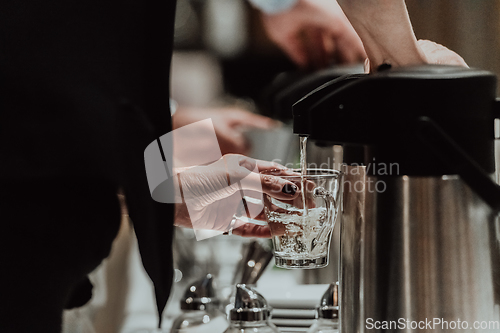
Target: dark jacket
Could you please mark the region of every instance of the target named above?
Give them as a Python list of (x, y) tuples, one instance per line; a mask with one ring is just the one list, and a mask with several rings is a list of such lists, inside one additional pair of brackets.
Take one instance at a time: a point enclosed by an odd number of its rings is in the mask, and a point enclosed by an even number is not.
[(150, 196), (144, 166), (144, 150), (150, 142), (171, 130), (169, 107), (169, 72), (172, 47), (175, 0), (87, 0), (83, 1), (61, 0), (1, 0), (0, 8), (0, 182), (53, 177), (91, 177), (110, 180), (125, 190), (130, 216), (134, 224), (144, 265), (155, 284), (158, 306), (161, 311), (167, 300), (170, 289), (172, 270), (171, 247), (173, 222), (173, 209), (171, 205), (155, 203)]

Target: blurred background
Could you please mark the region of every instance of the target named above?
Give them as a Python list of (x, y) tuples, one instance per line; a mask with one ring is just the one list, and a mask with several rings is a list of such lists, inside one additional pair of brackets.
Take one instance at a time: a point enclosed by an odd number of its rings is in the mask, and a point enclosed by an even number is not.
[(488, 70), (500, 75), (500, 59), (499, 55), (500, 47), (500, 22), (499, 18), (500, 12), (500, 0), (484, 0), (480, 1), (470, 0), (441, 0), (437, 1), (427, 0), (406, 0), (407, 5), (417, 38), (422, 39), (429, 39), (446, 46), (461, 55), (470, 66)]
[[(244, 0), (178, 0), (175, 30), (175, 51), (172, 64), (172, 98), (182, 107), (213, 107), (232, 106), (273, 117), (273, 110), (269, 106), (269, 87), (279, 74), (296, 72), (297, 68), (282, 51), (269, 40), (261, 23), (259, 13)], [(94, 295), (98, 295), (87, 308), (66, 312), (66, 332), (86, 332), (84, 327), (73, 324), (84, 316), (91, 318), (94, 332), (131, 332), (154, 327), (156, 317), (151, 284), (141, 265), (133, 232), (128, 225), (128, 215), (124, 213), (124, 226), (114, 246), (112, 255), (92, 277), (95, 286)], [(485, 69), (500, 74), (500, 0), (406, 0), (417, 39), (428, 39), (444, 45), (461, 55), (470, 66)], [(211, 273), (217, 278), (220, 290), (228, 296), (239, 265), (251, 240), (230, 236), (222, 236), (196, 241), (192, 230), (177, 228), (175, 240), (175, 282), (169, 303), (164, 315), (166, 329), (180, 313), (179, 303), (186, 287), (195, 280)], [(257, 285), (259, 290), (275, 291), (274, 295), (263, 293), (269, 300), (289, 298), (290, 302), (301, 302), (312, 309), (329, 283), (337, 281), (338, 241), (339, 229), (337, 225), (331, 248), (330, 265), (324, 269), (288, 271), (274, 267), (272, 260), (263, 273)], [(252, 146), (248, 156), (297, 165), (299, 143), (284, 118), (285, 124), (271, 133), (247, 133)], [(332, 147), (325, 147), (321, 153), (332, 158), (331, 166), (341, 155)], [(314, 284), (320, 287), (299, 292), (299, 286)], [(299, 326), (305, 327), (313, 321), (308, 316)], [(304, 299), (304, 293), (309, 294), (311, 306)]]
[[(240, 98), (246, 98), (258, 101), (262, 96), (262, 90), (278, 73), (294, 70), (295, 66), (267, 37), (260, 21), (259, 13), (243, 0), (179, 0), (178, 4), (175, 43), (179, 59), (189, 54), (198, 53), (214, 61), (210, 70), (219, 73), (224, 92)], [(460, 54), (471, 67), (476, 67), (500, 73), (500, 57), (498, 52), (500, 48), (500, 0), (408, 0), (406, 1), (417, 39), (429, 39), (442, 44)], [(177, 87), (174, 83), (173, 93), (176, 98)], [(174, 61), (174, 69), (182, 63)]]
[[(175, 37), (174, 41), (176, 50), (173, 63), (173, 80), (172, 97), (181, 104), (186, 103), (207, 106), (206, 102), (213, 103), (215, 99), (228, 95), (250, 101), (258, 101), (262, 93), (262, 88), (269, 84), (278, 73), (294, 70), (295, 66), (267, 37), (260, 21), (259, 12), (251, 7), (246, 0), (179, 0), (177, 9)], [(197, 75), (206, 83), (200, 90), (196, 91), (185, 86), (189, 80), (185, 73)], [(198, 96), (187, 96), (187, 91)]]

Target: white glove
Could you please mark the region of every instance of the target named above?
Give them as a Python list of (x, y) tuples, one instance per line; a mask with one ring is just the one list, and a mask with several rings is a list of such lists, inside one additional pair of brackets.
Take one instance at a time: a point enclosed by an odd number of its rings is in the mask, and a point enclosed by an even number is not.
[[(271, 175), (260, 175), (259, 172), (266, 171), (287, 169), (277, 163), (255, 160), (241, 155), (229, 154), (224, 156), (218, 161), (206, 166), (200, 166), (176, 170), (178, 183), (176, 195), (184, 203), (177, 206), (176, 225), (189, 227), (195, 229), (208, 229), (222, 231), (234, 229), (233, 233), (244, 236), (263, 237), (269, 237), (269, 231), (267, 226), (261, 226), (245, 222), (245, 218), (264, 220), (262, 198), (262, 192), (277, 198), (292, 200), (299, 196), (299, 188), (293, 183), (282, 178)], [(243, 200), (244, 197), (250, 197), (258, 200)], [(294, 174), (290, 171), (280, 174)], [(234, 218), (236, 213), (241, 218)]]

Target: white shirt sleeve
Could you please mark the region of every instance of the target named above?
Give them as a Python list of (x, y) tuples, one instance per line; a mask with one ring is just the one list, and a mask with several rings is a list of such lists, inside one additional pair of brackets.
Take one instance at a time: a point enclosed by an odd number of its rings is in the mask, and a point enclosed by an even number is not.
[(267, 14), (277, 14), (285, 11), (292, 8), (299, 0), (249, 0), (250, 3), (255, 7)]

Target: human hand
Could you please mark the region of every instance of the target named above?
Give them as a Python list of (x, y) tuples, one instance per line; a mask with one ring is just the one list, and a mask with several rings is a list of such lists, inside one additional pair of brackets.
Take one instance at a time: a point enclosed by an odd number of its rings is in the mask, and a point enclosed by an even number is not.
[(361, 39), (365, 48), (369, 62), (368, 64), (370, 72), (374, 72), (381, 64), (389, 64), (393, 67), (422, 64), (427, 63), (427, 60), (423, 51), (419, 46), (413, 31), (406, 6), (404, 0), (338, 0), (338, 2)]
[(301, 67), (311, 67), (317, 69), (329, 65), (333, 60), (340, 63), (356, 63), (364, 60), (366, 56), (361, 41), (338, 4), (335, 0), (299, 0), (297, 4), (289, 10), (278, 14), (262, 14), (263, 24), (270, 38), (287, 53), (290, 58)]
[(271, 174), (261, 175), (260, 172), (281, 169), (283, 174), (295, 174), (277, 163), (251, 159), (242, 155), (230, 154), (224, 156), (219, 160), (209, 165), (182, 169), (176, 171), (179, 184), (176, 195), (182, 198), (183, 203), (176, 206), (176, 225), (198, 229), (205, 229), (225, 231), (232, 227), (232, 233), (238, 235), (246, 237), (270, 237), (269, 227), (246, 222), (237, 218), (232, 223), (233, 217), (239, 212), (249, 218), (265, 221), (262, 211), (263, 205), (254, 200), (242, 201), (243, 197), (248, 197), (261, 199), (263, 193), (284, 200), (293, 200), (299, 196), (299, 189), (294, 183)]
[(365, 70), (373, 73), (381, 64), (389, 64), (393, 67), (406, 65), (429, 64), (442, 64), (468, 67), (462, 57), (442, 45), (426, 40), (417, 40), (414, 34), (404, 0), (338, 0), (340, 4), (364, 43), (368, 58), (365, 64)]
[[(278, 219), (275, 218), (276, 214), (283, 214), (283, 216), (303, 216), (304, 208), (311, 209), (316, 207), (314, 191), (316, 185), (313, 181), (306, 179), (302, 179), (300, 170), (298, 170), (294, 173), (290, 173), (289, 169), (285, 174), (280, 170), (273, 170), (267, 173), (276, 176), (282, 176), (294, 183), (301, 192), (300, 195), (291, 200), (285, 200), (273, 198), (267, 195), (263, 196), (266, 216), (268, 216), (268, 224), (272, 236), (280, 236), (286, 234), (290, 235), (292, 234), (289, 223), (295, 224), (292, 220), (285, 223)], [(302, 232), (302, 228), (298, 228), (296, 232)], [(292, 206), (297, 209), (291, 209)]]
[[(176, 129), (204, 119), (211, 118), (212, 122), (222, 155), (231, 153), (238, 154), (247, 154), (250, 150), (250, 145), (244, 134), (244, 129), (253, 128), (267, 130), (274, 128), (279, 125), (279, 123), (267, 117), (255, 114), (241, 108), (237, 107), (207, 108), (185, 107), (180, 107), (172, 118), (173, 128)], [(196, 154), (196, 149), (202, 149), (205, 138), (203, 130), (192, 133), (190, 140), (185, 140), (175, 143), (177, 146), (176, 155), (186, 152), (190, 154)]]

